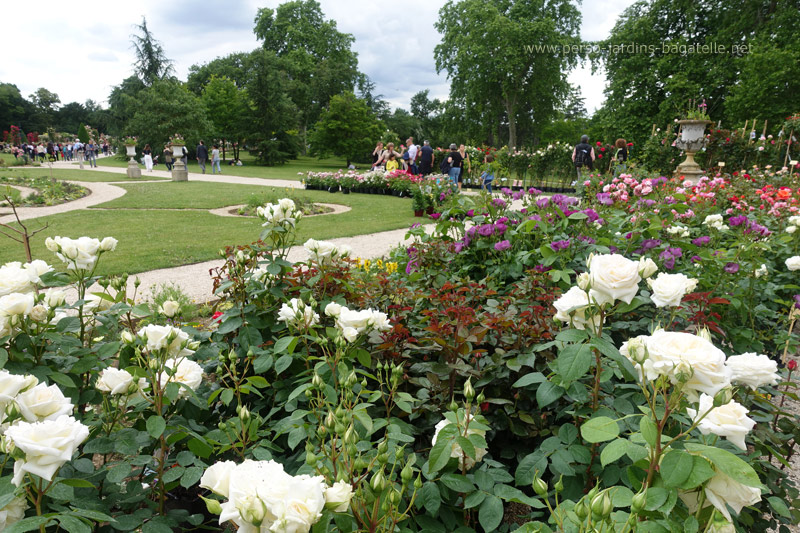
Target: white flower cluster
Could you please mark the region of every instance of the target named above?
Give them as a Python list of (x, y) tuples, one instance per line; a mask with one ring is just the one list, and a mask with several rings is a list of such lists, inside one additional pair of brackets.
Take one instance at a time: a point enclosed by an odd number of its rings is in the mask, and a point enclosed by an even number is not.
[(766, 265), (765, 264), (761, 264), (761, 266), (754, 271), (754, 274), (755, 278), (760, 278), (768, 275), (768, 269)]
[(134, 378), (130, 373), (123, 369), (119, 369), (112, 367), (108, 367), (102, 371), (95, 385), (96, 389), (104, 393), (108, 393), (111, 395), (131, 395), (139, 390), (138, 384), (134, 386)]
[(788, 225), (786, 229), (786, 232), (791, 234), (797, 231), (800, 226), (800, 215), (793, 215), (788, 218)]
[(667, 228), (666, 231), (671, 235), (676, 235), (680, 237), (687, 237), (691, 234), (688, 228), (679, 224), (675, 224)]
[[(465, 454), (460, 445), (454, 441), (451, 446), (450, 457), (459, 459), (459, 468), (464, 468), (468, 470), (475, 466), (477, 462), (481, 461), (486, 454), (488, 450), (484, 448), (475, 447), (475, 457), (474, 459)], [(460, 435), (467, 437), (474, 434), (485, 438), (486, 431), (482, 429), (476, 429), (468, 426), (472, 419), (471, 414), (465, 416), (465, 423), (467, 426), (466, 434)], [(444, 419), (435, 425), (435, 432), (432, 441), (432, 446), (435, 446), (441, 431), (446, 427), (450, 425), (454, 425), (454, 422)]]
[(335, 319), (337, 328), (341, 331), (343, 337), (349, 342), (353, 342), (361, 334), (368, 331), (387, 331), (391, 329), (391, 325), (386, 314), (382, 312), (372, 309), (360, 310), (352, 310), (335, 302), (331, 302), (326, 306), (325, 311), (326, 315)]
[[(704, 486), (705, 500), (703, 507), (713, 505), (728, 521), (732, 520), (728, 507), (732, 508), (738, 515), (744, 507), (752, 505), (761, 501), (761, 489), (747, 486), (718, 471)], [(695, 513), (698, 507), (699, 493), (679, 491), (679, 496), (689, 509), (690, 513)], [(726, 525), (721, 529), (713, 530), (723, 532), (734, 532), (735, 528), (730, 524), (730, 529)]]
[(39, 323), (44, 323), (50, 318), (55, 323), (64, 316), (63, 312), (58, 314), (54, 311), (56, 307), (63, 305), (65, 297), (64, 291), (52, 289), (40, 295), (34, 293), (41, 282), (40, 276), (54, 269), (45, 262), (38, 259), (29, 263), (9, 262), (0, 267), (0, 337), (14, 334), (23, 320), (29, 318)]
[(55, 253), (60, 260), (67, 264), (67, 268), (71, 270), (92, 270), (95, 266), (99, 257), (103, 252), (115, 250), (118, 241), (112, 237), (106, 237), (101, 240), (84, 236), (77, 239), (73, 239), (65, 237), (56, 236), (55, 238), (46, 238), (45, 243), (46, 248)]
[(786, 268), (791, 271), (795, 271), (800, 270), (800, 256), (794, 256), (785, 260)]
[(326, 241), (319, 241), (310, 239), (304, 243), (304, 247), (308, 254), (310, 260), (320, 265), (329, 265), (334, 263), (339, 260), (350, 256), (352, 249), (346, 245), (339, 245)]
[(33, 292), (38, 284), (41, 282), (40, 276), (54, 269), (44, 261), (40, 260), (35, 260), (29, 263), (13, 262), (7, 263), (0, 267), (0, 297), (15, 293), (20, 293), (25, 294)]
[(705, 217), (703, 224), (711, 228), (715, 229), (719, 231), (725, 231), (730, 228), (724, 224), (724, 220), (722, 214), (713, 214)]
[(218, 462), (207, 469), (200, 480), (201, 486), (228, 500), (221, 504), (220, 525), (229, 520), (239, 527), (239, 531), (251, 532), (296, 533), (307, 533), (320, 518), (325, 507), (336, 512), (347, 512), (352, 494), (352, 487), (348, 483), (338, 482), (331, 487), (326, 486), (323, 476), (312, 477), (307, 475), (292, 476), (285, 472), (282, 465), (273, 461), (258, 461), (246, 460), (238, 465), (231, 461)]
[(698, 428), (703, 435), (713, 434), (725, 438), (741, 449), (746, 451), (745, 437), (755, 426), (756, 422), (747, 416), (748, 411), (744, 406), (733, 400), (724, 405), (714, 408), (714, 397), (702, 393), (699, 400), (697, 409), (687, 408), (687, 414), (695, 421), (699, 420)]
[(180, 312), (180, 303), (174, 300), (166, 300), (158, 307), (158, 312), (164, 315), (170, 319)]
[[(71, 459), (78, 446), (88, 438), (89, 432), (87, 427), (70, 416), (74, 407), (57, 386), (40, 383), (35, 376), (12, 374), (5, 370), (0, 370), (0, 422), (11, 425), (5, 431), (3, 438), (10, 445), (24, 453), (24, 457), (15, 462), (12, 483), (19, 487), (26, 473), (34, 474), (50, 481), (61, 466)], [(16, 508), (10, 508), (4, 519), (16, 516)], [(8, 420), (9, 413), (14, 413), (14, 419)], [(0, 522), (3, 518), (4, 508), (0, 513)]]
[(314, 311), (312, 307), (306, 304), (300, 299), (296, 298), (292, 298), (289, 302), (283, 303), (278, 313), (278, 322), (284, 322), (289, 326), (298, 329), (307, 329), (319, 323), (319, 314)]
[[(195, 391), (202, 382), (204, 374), (202, 366), (187, 357), (193, 354), (196, 346), (189, 342), (189, 337), (187, 333), (175, 327), (150, 324), (139, 330), (136, 335), (141, 339), (145, 346), (145, 350), (153, 354), (160, 352), (167, 357), (164, 364), (167, 370), (162, 372), (159, 379), (160, 386), (164, 387), (171, 382), (177, 383), (182, 386), (179, 393), (179, 397), (189, 396), (189, 390)], [(128, 335), (123, 334), (122, 339), (127, 342), (132, 342), (134, 339)], [(142, 380), (140, 380), (139, 389), (143, 387)]]
[(167, 325), (162, 326), (154, 324), (150, 324), (138, 330), (136, 334), (143, 342), (146, 350), (151, 353), (166, 349), (169, 357), (186, 357), (194, 352), (188, 348), (189, 342), (189, 337), (187, 333), (180, 329)]
[(302, 216), (302, 212), (296, 209), (294, 201), (288, 198), (284, 198), (273, 204), (268, 204), (262, 207), (257, 207), (257, 215), (265, 221), (263, 226), (272, 225), (295, 226), (296, 222), (300, 220)]

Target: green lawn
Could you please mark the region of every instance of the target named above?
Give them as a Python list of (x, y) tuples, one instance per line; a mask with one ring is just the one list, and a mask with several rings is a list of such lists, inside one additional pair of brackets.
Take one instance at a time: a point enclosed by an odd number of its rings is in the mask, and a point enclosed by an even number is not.
[[(119, 240), (117, 251), (103, 255), (99, 274), (133, 273), (199, 262), (218, 258), (218, 250), (227, 245), (246, 244), (257, 240), (261, 228), (260, 221), (251, 217), (220, 217), (203, 211), (115, 210), (95, 209), (90, 211), (78, 211), (30, 220), (25, 223), (31, 231), (48, 224), (47, 228), (33, 238), (32, 255), (56, 265), (61, 263), (44, 246), (45, 237), (58, 235), (76, 238), (85, 235), (99, 238), (113, 236)], [(353, 209), (346, 213), (305, 218), (299, 224), (298, 244), (302, 244), (307, 238), (325, 239), (344, 237), (408, 227), (415, 222), (409, 200), (394, 197), (356, 194), (346, 195), (309, 191), (304, 193), (322, 201), (351, 205)], [(0, 251), (0, 264), (25, 258), (22, 246), (4, 238)], [(151, 191), (145, 190), (139, 195), (131, 191), (132, 205), (144, 203)], [(215, 205), (209, 195), (197, 203), (203, 205)], [(246, 186), (231, 186), (231, 195), (240, 198), (239, 193), (233, 190)], [(155, 187), (173, 188), (174, 184), (170, 182)], [(216, 185), (191, 183), (187, 185)]]
[(128, 191), (124, 196), (109, 202), (95, 206), (95, 208), (112, 209), (116, 208), (133, 209), (153, 208), (158, 209), (211, 209), (248, 203), (251, 196), (257, 196), (261, 205), (288, 196), (303, 197), (315, 202), (341, 203), (349, 205), (367, 208), (373, 195), (354, 195), (332, 194), (321, 191), (307, 191), (300, 189), (288, 189), (255, 185), (244, 185), (210, 182), (190, 182), (178, 182), (125, 184), (120, 186)]
[(141, 181), (142, 180), (163, 180), (167, 182), (168, 178), (161, 178), (150, 176), (134, 179), (128, 178), (126, 174), (97, 171), (97, 172), (75, 169), (52, 169), (45, 166), (41, 167), (30, 167), (23, 169), (10, 169), (0, 168), (0, 176), (39, 177), (52, 177), (56, 179), (64, 179), (76, 181), (93, 182)]
[[(243, 157), (243, 166), (233, 166), (221, 163), (222, 174), (243, 177), (273, 179), (300, 180), (299, 172), (304, 175), (306, 171), (334, 171), (345, 168), (346, 162), (340, 159), (320, 159), (302, 156), (295, 160), (291, 160), (284, 165), (268, 167), (255, 165), (252, 158)], [(98, 159), (98, 167), (108, 166), (119, 167), (126, 167), (128, 162), (112, 157)], [(196, 160), (190, 160), (188, 166), (189, 172), (201, 172)], [(164, 164), (160, 164), (154, 168), (158, 170), (165, 170)], [(369, 165), (362, 165), (362, 170), (369, 170)], [(206, 170), (207, 175), (211, 173), (210, 163)]]

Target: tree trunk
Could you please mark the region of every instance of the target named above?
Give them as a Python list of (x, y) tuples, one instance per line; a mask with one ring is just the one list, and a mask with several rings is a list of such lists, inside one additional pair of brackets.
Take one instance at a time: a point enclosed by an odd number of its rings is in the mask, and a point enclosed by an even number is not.
[(307, 126), (304, 122), (301, 126), (301, 131), (302, 145), (301, 154), (305, 156), (306, 154), (307, 156)]
[(506, 112), (508, 120), (509, 128), (509, 140), (508, 145), (510, 151), (516, 149), (517, 139), (517, 132), (515, 112), (515, 107), (513, 102), (507, 99), (503, 102), (505, 103)]
[(224, 161), (226, 158), (225, 142), (225, 138), (222, 138), (221, 140), (222, 152), (222, 160)]

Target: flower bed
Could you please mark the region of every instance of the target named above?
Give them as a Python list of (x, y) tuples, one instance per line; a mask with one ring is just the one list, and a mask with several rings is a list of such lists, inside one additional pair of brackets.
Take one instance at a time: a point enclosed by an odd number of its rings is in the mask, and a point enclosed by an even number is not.
[[(221, 310), (209, 329), (184, 323), (176, 306), (165, 301), (156, 313), (137, 303), (121, 279), (105, 280), (102, 295), (87, 294), (103, 255), (118, 246), (114, 239), (52, 239), (46, 245), (67, 267), (60, 275), (42, 261), (7, 264), (0, 269), (0, 345), (5, 371), (0, 378), (5, 424), (0, 491), (5, 519), (19, 528), (56, 527), (156, 531), (202, 527), (217, 529), (228, 521), (245, 530), (302, 531), (514, 531), (523, 531), (768, 530), (798, 520), (798, 491), (773, 461), (785, 462), (793, 454), (800, 429), (783, 411), (783, 398), (794, 396), (791, 374), (796, 367), (796, 272), (800, 270), (794, 176), (751, 174), (753, 181), (720, 176), (691, 183), (643, 175), (626, 175), (606, 183), (590, 179), (584, 201), (562, 195), (543, 198), (538, 190), (501, 190), (497, 198), (457, 195), (447, 198), (433, 233), (412, 227), (413, 242), (385, 262), (355, 260), (347, 247), (309, 238), (304, 263), (286, 261), (303, 217), (292, 200), (282, 199), (257, 210), (263, 225), (258, 242), (223, 249), (224, 265), (213, 272)], [(68, 303), (58, 286), (75, 283), (79, 300)], [(509, 209), (515, 198), (524, 204), (520, 212)]]
[[(90, 192), (86, 188), (64, 181), (43, 177), (35, 178), (0, 176), (0, 193), (5, 194), (6, 185), (17, 185), (28, 188), (35, 189), (35, 193), (26, 196), (19, 194), (15, 194), (13, 187), (9, 187), (10, 196), (16, 206), (50, 206), (64, 203), (84, 197)], [(0, 198), (0, 205), (5, 205), (5, 201)]]

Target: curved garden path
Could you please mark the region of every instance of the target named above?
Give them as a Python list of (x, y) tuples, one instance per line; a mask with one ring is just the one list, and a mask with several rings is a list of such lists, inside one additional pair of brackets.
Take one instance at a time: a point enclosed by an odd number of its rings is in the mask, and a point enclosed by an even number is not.
[[(215, 299), (212, 290), (212, 280), (208, 271), (223, 265), (222, 259), (139, 273), (129, 277), (128, 290), (132, 295), (135, 278), (142, 281), (136, 297), (140, 301), (152, 297), (151, 288), (166, 283), (175, 283), (197, 304)], [(69, 181), (90, 190), (90, 194), (80, 199), (56, 206), (16, 208), (21, 220), (85, 209), (119, 198), (127, 191), (117, 185), (148, 182), (149, 177), (170, 178), (172, 173), (164, 170), (149, 172), (142, 171), (142, 180), (118, 182), (93, 182)], [(353, 257), (371, 259), (385, 256), (394, 248), (404, 243), (407, 229), (394, 230), (344, 238), (329, 239), (333, 243), (349, 245), (353, 250)], [(301, 188), (302, 184), (298, 181), (241, 177), (222, 174), (207, 174), (189, 173), (189, 181), (213, 182), (291, 188)], [(308, 257), (302, 245), (291, 248), (289, 255), (289, 261), (304, 261)], [(126, 168), (112, 167), (89, 168), (86, 164), (82, 172), (107, 172), (126, 174)], [(82, 170), (77, 166), (68, 162), (55, 162), (52, 168)], [(14, 222), (14, 215), (4, 215), (0, 219), (0, 223)], [(90, 292), (103, 290), (98, 286), (93, 286)], [(211, 211), (228, 211), (231, 207)]]

